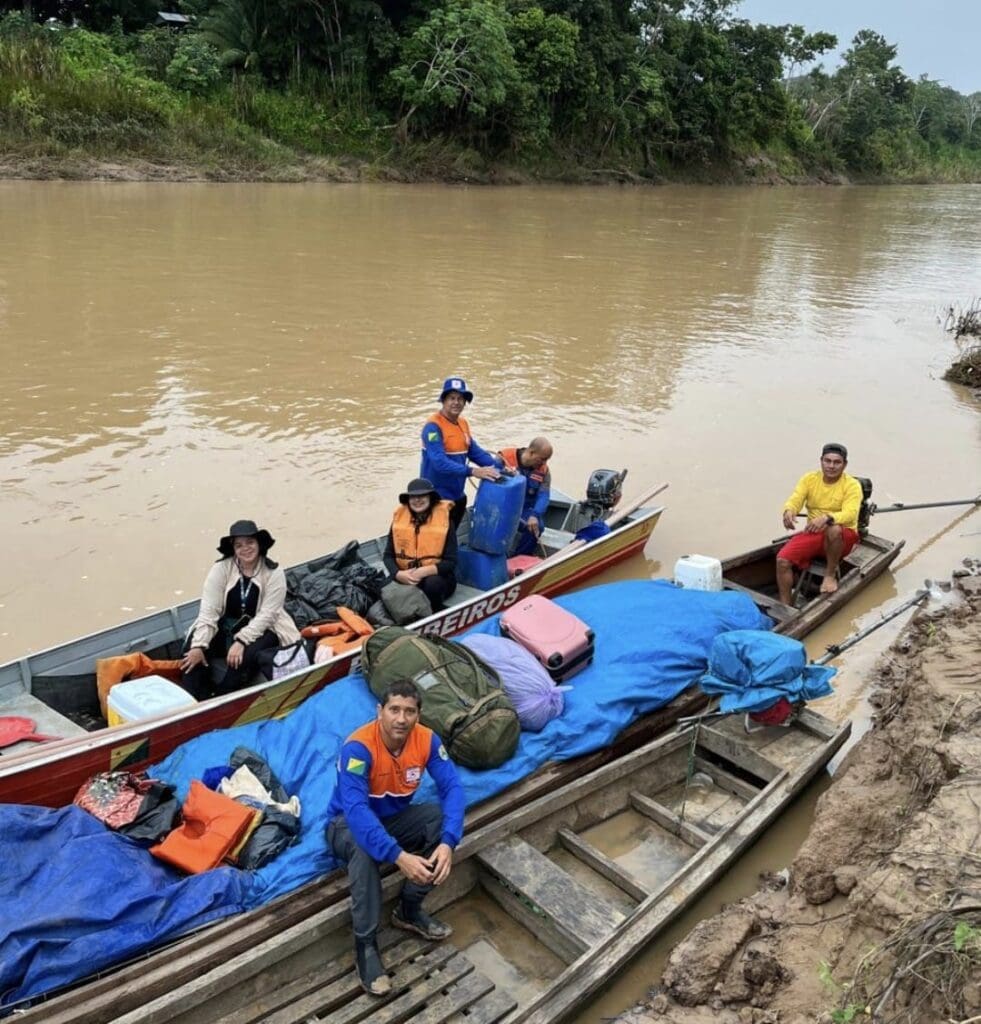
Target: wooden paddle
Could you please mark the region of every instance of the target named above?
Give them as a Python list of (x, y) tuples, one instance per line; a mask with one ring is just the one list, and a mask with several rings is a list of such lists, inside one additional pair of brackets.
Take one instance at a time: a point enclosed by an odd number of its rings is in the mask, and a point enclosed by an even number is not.
[[(670, 483), (664, 483), (655, 486), (644, 492), (638, 497), (612, 514), (605, 522), (611, 527), (613, 527), (668, 487)], [(591, 541), (578, 539), (571, 542), (543, 560), (540, 565), (568, 552), (582, 547)]]

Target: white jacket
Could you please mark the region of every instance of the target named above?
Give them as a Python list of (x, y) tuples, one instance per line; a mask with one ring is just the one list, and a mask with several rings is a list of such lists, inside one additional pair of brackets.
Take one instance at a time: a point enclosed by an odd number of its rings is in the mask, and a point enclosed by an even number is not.
[[(252, 580), (259, 591), (257, 611), (249, 623), (235, 633), (235, 639), (246, 645), (255, 641), (268, 629), (276, 633), (281, 645), (288, 645), (300, 640), (300, 635), (292, 619), (284, 609), (287, 590), (285, 574), (282, 568), (270, 568), (265, 558), (260, 556), (258, 568)], [(227, 595), (242, 577), (234, 558), (228, 557), (215, 563), (209, 571), (204, 583), (199, 613), (192, 629), (191, 647), (207, 648), (217, 633), (219, 621), (224, 613)]]

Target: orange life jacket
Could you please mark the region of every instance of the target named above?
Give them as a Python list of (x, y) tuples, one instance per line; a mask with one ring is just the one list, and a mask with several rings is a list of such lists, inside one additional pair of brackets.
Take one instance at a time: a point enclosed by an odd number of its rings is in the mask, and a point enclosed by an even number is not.
[(444, 451), (449, 455), (466, 455), (469, 450), (472, 438), (467, 420), (461, 416), (456, 423), (451, 422), (440, 412), (436, 412), (428, 418), (427, 423), (433, 423), (439, 427), (442, 435)]
[(534, 494), (544, 482), (549, 471), (548, 463), (544, 462), (532, 471), (528, 471), (520, 465), (518, 457), (518, 450), (515, 446), (511, 448), (503, 449), (498, 453), (504, 461), (505, 466), (517, 472), (521, 472), (528, 478), (529, 483), (535, 483)]
[(417, 523), (407, 505), (400, 505), (393, 515), (392, 525), (393, 543), (396, 562), (400, 571), (437, 563), (442, 556), (450, 526), (449, 512), (453, 502), (440, 501), (431, 510), (427, 519), (421, 524)]
[[(368, 775), (369, 808), (382, 817), (393, 801), (396, 811), (402, 801), (406, 807), (420, 784), (432, 753), (433, 731), (419, 723), (412, 728), (402, 750), (397, 757), (390, 753), (383, 740), (377, 719), (359, 728), (348, 737), (346, 743), (358, 742), (370, 752), (371, 765)], [(339, 764), (339, 771), (352, 770), (350, 756), (346, 764)]]
[(182, 811), (183, 822), (160, 843), (150, 848), (151, 854), (192, 874), (215, 868), (236, 846), (255, 818), (254, 810), (225, 795), (211, 791), (198, 780), (192, 780)]
[(371, 635), (374, 631), (374, 627), (365, 619), (344, 606), (337, 606), (338, 620), (331, 620), (307, 626), (300, 631), (303, 638), (307, 639), (325, 637), (334, 637), (350, 633), (349, 639), (354, 636), (363, 637)]

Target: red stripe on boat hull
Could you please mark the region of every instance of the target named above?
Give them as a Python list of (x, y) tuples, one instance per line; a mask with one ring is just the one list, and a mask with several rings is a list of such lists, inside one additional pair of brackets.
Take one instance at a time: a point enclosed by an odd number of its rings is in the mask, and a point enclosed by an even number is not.
[[(289, 679), (193, 709), (159, 720), (158, 724), (142, 723), (97, 731), (86, 736), (59, 741), (30, 752), (0, 760), (0, 803), (19, 803), (57, 807), (70, 803), (81, 785), (92, 775), (124, 765), (127, 770), (139, 771), (167, 756), (184, 742), (202, 733), (249, 722), (285, 716), (305, 699), (350, 672), (357, 656), (351, 655)], [(432, 625), (447, 619), (447, 635), (459, 633), (536, 590), (536, 584), (554, 571), (556, 582), (544, 584), (541, 594), (557, 595), (642, 550), (661, 514), (659, 509), (645, 519), (630, 524), (570, 556), (570, 571), (566, 575), (562, 560), (542, 572), (532, 571), (516, 578), (509, 586), (490, 592), (494, 596), (450, 609)], [(311, 684), (311, 677), (319, 671), (324, 675)], [(571, 567), (585, 555), (582, 567)], [(612, 546), (610, 554), (601, 553)]]

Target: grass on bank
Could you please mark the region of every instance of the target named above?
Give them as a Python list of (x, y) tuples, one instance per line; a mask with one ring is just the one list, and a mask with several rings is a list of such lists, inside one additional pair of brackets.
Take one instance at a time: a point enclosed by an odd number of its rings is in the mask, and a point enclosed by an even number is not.
[(303, 90), (273, 91), (246, 75), (216, 85), (200, 96), (149, 76), (132, 53), (119, 52), (108, 37), (78, 29), (51, 38), (42, 30), (23, 36), (0, 36), (0, 139), (5, 153), (26, 158), (84, 157), (105, 160), (129, 159), (233, 169), (245, 174), (285, 168), (309, 157), (354, 156), (369, 160), (384, 155), (390, 141), (364, 124), (348, 124), (345, 115)]

